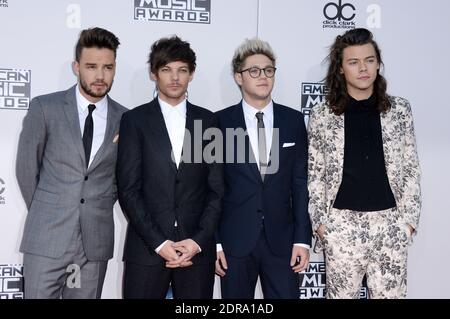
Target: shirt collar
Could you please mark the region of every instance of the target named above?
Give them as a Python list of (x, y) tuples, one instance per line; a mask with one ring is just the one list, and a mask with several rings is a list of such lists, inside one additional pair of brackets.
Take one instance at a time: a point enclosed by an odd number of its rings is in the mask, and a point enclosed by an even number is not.
[(173, 106), (165, 102), (158, 97), (158, 101), (160, 105), (161, 110), (164, 116), (171, 114), (178, 114), (181, 118), (186, 118), (187, 102), (187, 100), (185, 99), (177, 105)]
[(266, 119), (271, 122), (272, 122), (273, 118), (273, 101), (271, 100), (264, 108), (260, 109), (258, 109), (254, 107), (249, 104), (243, 99), (242, 102), (243, 109), (245, 117), (249, 120), (254, 121), (256, 118), (256, 113), (261, 112), (265, 113), (264, 114), (265, 119)]
[(95, 104), (96, 108), (96, 114), (99, 115), (104, 115), (107, 109), (107, 98), (106, 94), (99, 102), (93, 103), (88, 100), (81, 94), (80, 89), (78, 84), (76, 87), (76, 98), (77, 102), (78, 110), (83, 113), (87, 113), (88, 108), (89, 104)]
[(357, 100), (353, 98), (353, 97), (349, 95), (348, 110), (355, 111), (372, 110), (376, 110), (377, 105), (376, 100), (377, 100), (375, 94), (373, 94), (367, 99), (361, 100)]

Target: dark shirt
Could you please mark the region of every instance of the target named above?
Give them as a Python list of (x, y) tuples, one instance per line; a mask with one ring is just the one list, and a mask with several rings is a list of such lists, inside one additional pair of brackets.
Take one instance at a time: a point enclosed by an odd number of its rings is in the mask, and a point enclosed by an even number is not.
[(389, 184), (385, 166), (380, 115), (376, 108), (376, 97), (372, 95), (369, 99), (358, 101), (350, 97), (345, 113), (345, 137), (343, 178), (333, 207), (339, 209), (346, 209), (358, 211), (377, 211), (391, 208), (396, 206), (396, 202)]

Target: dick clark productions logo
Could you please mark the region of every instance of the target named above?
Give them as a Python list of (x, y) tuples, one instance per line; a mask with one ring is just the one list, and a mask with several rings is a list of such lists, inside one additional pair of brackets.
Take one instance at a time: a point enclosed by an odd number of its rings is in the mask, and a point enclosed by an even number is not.
[(335, 2), (330, 2), (325, 5), (323, 9), (323, 14), (326, 19), (323, 23), (323, 28), (354, 29), (355, 27), (355, 22), (353, 21), (356, 16), (356, 9), (354, 5), (350, 3), (345, 3), (344, 4), (342, 0), (338, 0), (336, 4)]

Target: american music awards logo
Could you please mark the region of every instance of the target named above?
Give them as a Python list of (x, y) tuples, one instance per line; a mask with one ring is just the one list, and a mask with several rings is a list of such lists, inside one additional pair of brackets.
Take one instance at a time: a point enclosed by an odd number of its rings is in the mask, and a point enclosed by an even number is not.
[[(299, 273), (300, 285), (300, 299), (324, 299), (326, 296), (326, 271), (324, 262), (310, 262), (308, 268), (303, 272)], [(360, 299), (368, 299), (368, 294), (367, 285), (364, 277), (360, 294)]]
[(6, 201), (4, 196), (3, 195), (6, 189), (5, 182), (0, 177), (0, 205), (5, 205), (5, 203)]
[(325, 100), (325, 97), (328, 92), (328, 88), (326, 86), (323, 82), (303, 82), (301, 85), (301, 111), (305, 116), (309, 116), (311, 109), (318, 104)]
[(13, 264), (0, 264), (0, 299), (23, 299), (23, 265)]
[(211, 0), (134, 0), (134, 19), (144, 21), (165, 21), (174, 22), (191, 23), (210, 24), (211, 20)]
[(27, 70), (7, 68), (0, 68), (0, 109), (19, 110), (27, 110), (29, 106), (31, 90), (31, 70)]

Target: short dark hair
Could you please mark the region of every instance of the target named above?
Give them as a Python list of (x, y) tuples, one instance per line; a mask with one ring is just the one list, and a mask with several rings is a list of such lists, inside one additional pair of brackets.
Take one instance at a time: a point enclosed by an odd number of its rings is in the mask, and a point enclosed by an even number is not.
[[(325, 81), (328, 88), (328, 92), (326, 100), (332, 112), (337, 115), (344, 113), (349, 99), (347, 90), (346, 81), (344, 75), (339, 72), (343, 62), (343, 53), (344, 49), (350, 46), (371, 44), (375, 50), (376, 56), (380, 66), (384, 66), (381, 56), (381, 52), (370, 31), (364, 28), (356, 28), (348, 31), (341, 35), (337, 36), (334, 43), (330, 48), (330, 52), (328, 56), (329, 65)], [(380, 113), (388, 111), (391, 105), (388, 96), (386, 92), (387, 88), (387, 83), (384, 77), (380, 73), (379, 69), (374, 84), (374, 94), (376, 98), (377, 108)]]
[(114, 57), (116, 57), (117, 48), (120, 44), (119, 39), (111, 32), (107, 30), (97, 27), (82, 30), (75, 48), (75, 60), (79, 63), (83, 47), (84, 48), (94, 48), (92, 47), (101, 48), (106, 48), (112, 50), (114, 53)]
[(181, 39), (177, 36), (171, 36), (173, 37), (162, 38), (153, 43), (149, 57), (148, 61), (150, 68), (151, 73), (156, 74), (159, 69), (167, 64), (171, 62), (179, 61), (187, 63), (190, 73), (194, 72), (196, 68), (196, 54), (191, 48), (189, 43)]

